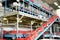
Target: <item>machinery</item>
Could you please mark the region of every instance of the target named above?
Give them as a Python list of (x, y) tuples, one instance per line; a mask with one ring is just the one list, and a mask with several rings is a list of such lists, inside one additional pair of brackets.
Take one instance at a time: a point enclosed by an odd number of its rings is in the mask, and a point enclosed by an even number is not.
[[(43, 5), (44, 4), (43, 2), (38, 4), (39, 1), (36, 1), (36, 0), (4, 0), (2, 1), (2, 5), (4, 7), (4, 16), (3, 16), (3, 19), (6, 19), (7, 18), (8, 20), (7, 20), (3, 22), (5, 25), (15, 25), (17, 27), (14, 29), (13, 30), (9, 30), (10, 31), (2, 30), (3, 36), (4, 39), (6, 39), (6, 40), (38, 40), (40, 36), (41, 37), (44, 34), (44, 32), (46, 32), (52, 26), (53, 23), (56, 22), (58, 18), (59, 17), (53, 14), (53, 11), (52, 11), (53, 9), (50, 9), (51, 7), (49, 7), (49, 5), (48, 6), (46, 6), (47, 4), (46, 5)], [(24, 25), (24, 28), (26, 28), (26, 27), (29, 28), (30, 30), (27, 29), (27, 31), (26, 31), (22, 29), (22, 30), (18, 30), (22, 27), (21, 25)], [(9, 11), (13, 13), (8, 13)], [(13, 21), (13, 18), (14, 18), (14, 21)], [(11, 19), (12, 21), (9, 21)], [(28, 25), (28, 26), (25, 26), (25, 25)], [(9, 9), (11, 9), (10, 11)], [(12, 24), (13, 22), (14, 24)], [(21, 27), (18, 26), (21, 26)], [(40, 0), (40, 1), (42, 1)], [(13, 10), (11, 11), (11, 10)], [(12, 18), (12, 17), (14, 17)], [(43, 21), (41, 22), (41, 21)], [(7, 22), (5, 23), (5, 22)], [(35, 26), (37, 26), (35, 27)], [(40, 5), (39, 5), (40, 4)], [(12, 22), (12, 23), (11, 22)], [(10, 24), (11, 23), (11, 24)], [(34, 27), (33, 26), (34, 26)], [(13, 27), (12, 28), (13, 28)], [(23, 31), (22, 30), (23, 30)]]

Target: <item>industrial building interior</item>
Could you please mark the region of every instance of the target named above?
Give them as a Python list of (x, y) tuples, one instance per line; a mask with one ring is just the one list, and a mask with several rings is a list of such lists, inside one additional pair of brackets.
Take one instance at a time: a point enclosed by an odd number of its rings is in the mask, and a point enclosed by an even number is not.
[(0, 40), (58, 40), (59, 39), (60, 40), (60, 0), (0, 0)]

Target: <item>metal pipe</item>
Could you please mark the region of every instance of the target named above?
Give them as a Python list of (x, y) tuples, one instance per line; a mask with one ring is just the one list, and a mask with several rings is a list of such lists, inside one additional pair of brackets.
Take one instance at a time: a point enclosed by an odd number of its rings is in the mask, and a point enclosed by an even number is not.
[(6, 13), (7, 1), (8, 0), (5, 0), (5, 4), (4, 11), (4, 17)]
[(22, 17), (18, 20), (21, 21), (21, 19), (25, 16), (20, 16)]
[(31, 32), (33, 30), (32, 26), (35, 22), (36, 21), (31, 21)]
[(2, 33), (1, 38), (3, 38), (3, 27), (1, 27), (1, 35)]
[(7, 19), (7, 23), (8, 25), (8, 21)]
[(19, 19), (18, 10), (17, 12), (18, 7), (16, 5), (17, 17), (17, 25), (16, 30), (17, 28), (17, 34), (16, 35), (18, 39), (18, 29), (19, 23)]
[(31, 22), (31, 33), (32, 31), (32, 20)]
[(25, 16), (21, 16), (20, 20), (19, 17), (19, 11), (17, 10), (18, 8), (18, 6), (16, 6), (17, 16), (17, 28), (16, 26), (17, 30), (17, 35), (16, 33), (18, 39), (18, 31), (19, 25), (19, 21), (21, 21), (21, 19)]
[(50, 34), (51, 34), (50, 38), (51, 38), (53, 34), (52, 33), (52, 27), (50, 27)]
[[(5, 1), (4, 13), (3, 14), (5, 18), (6, 10), (7, 4), (7, 0), (3, 0), (1, 1)], [(1, 30), (2, 34), (2, 39), (3, 37), (3, 26), (2, 24)], [(2, 19), (3, 21), (3, 16)], [(3, 22), (2, 23), (3, 25)]]
[[(55, 29), (55, 25), (53, 28), (54, 30), (54, 34), (53, 35), (56, 35)], [(54, 40), (54, 36), (53, 37)]]
[(24, 0), (23, 1), (23, 5), (22, 3), (23, 7), (23, 12), (24, 10)]

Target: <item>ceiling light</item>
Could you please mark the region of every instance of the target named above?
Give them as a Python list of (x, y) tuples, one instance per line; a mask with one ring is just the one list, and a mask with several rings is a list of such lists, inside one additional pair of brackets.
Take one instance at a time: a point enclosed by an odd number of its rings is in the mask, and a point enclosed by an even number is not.
[(58, 3), (56, 2), (54, 2), (54, 5), (58, 6)]
[(57, 7), (60, 8), (60, 6)]

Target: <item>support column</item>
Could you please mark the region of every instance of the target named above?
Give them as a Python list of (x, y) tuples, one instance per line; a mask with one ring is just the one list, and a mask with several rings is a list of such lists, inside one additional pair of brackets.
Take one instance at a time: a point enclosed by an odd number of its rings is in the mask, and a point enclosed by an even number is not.
[(50, 27), (50, 35), (51, 33), (50, 39), (51, 39), (53, 35), (52, 31), (52, 27)]
[(33, 30), (32, 25), (33, 25), (35, 21), (31, 21), (31, 32)]

